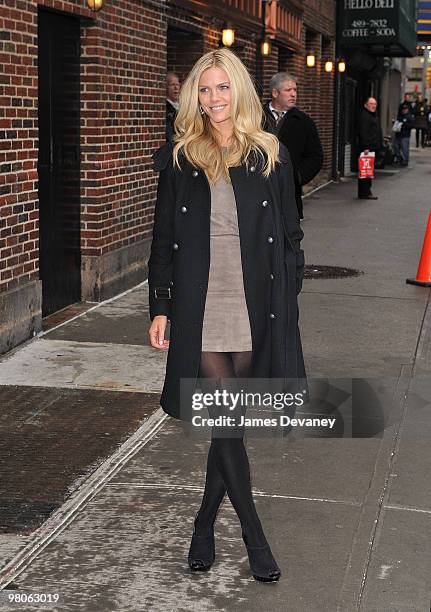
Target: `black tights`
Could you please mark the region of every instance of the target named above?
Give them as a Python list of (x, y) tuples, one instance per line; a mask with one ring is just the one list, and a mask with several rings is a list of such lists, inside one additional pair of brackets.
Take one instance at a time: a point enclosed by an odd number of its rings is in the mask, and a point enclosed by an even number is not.
[[(239, 518), (242, 528), (251, 546), (263, 546), (267, 543), (254, 503), (252, 495), (248, 457), (243, 441), (244, 429), (239, 427), (235, 431), (235, 436), (216, 437), (217, 430), (213, 428), (211, 444), (208, 453), (205, 489), (196, 525), (196, 534), (201, 535), (207, 535), (210, 531), (215, 520), (217, 512), (226, 492)], [(251, 361), (251, 352), (205, 352), (201, 353), (200, 377), (207, 379), (213, 379), (211, 383), (214, 389), (218, 387), (227, 388), (221, 383), (223, 379), (248, 378)]]

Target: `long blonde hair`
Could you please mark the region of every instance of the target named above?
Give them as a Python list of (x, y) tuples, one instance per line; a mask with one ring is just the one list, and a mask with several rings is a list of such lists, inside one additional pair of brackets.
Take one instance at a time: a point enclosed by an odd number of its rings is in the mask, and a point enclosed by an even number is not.
[[(244, 64), (231, 50), (223, 48), (207, 53), (197, 60), (183, 84), (179, 95), (179, 109), (175, 122), (175, 131), (173, 155), (174, 164), (180, 167), (178, 159), (180, 149), (192, 165), (202, 168), (212, 184), (222, 173), (230, 181), (228, 166), (237, 166), (244, 162), (248, 165), (249, 154), (253, 151), (264, 161), (262, 172), (266, 177), (272, 172), (279, 157), (279, 143), (277, 137), (262, 129), (263, 109), (251, 78)], [(221, 68), (229, 75), (231, 87), (231, 116), (233, 124), (233, 145), (224, 157), (222, 151), (215, 138), (210, 121), (206, 114), (202, 115), (199, 110), (198, 85), (202, 72), (214, 66)]]

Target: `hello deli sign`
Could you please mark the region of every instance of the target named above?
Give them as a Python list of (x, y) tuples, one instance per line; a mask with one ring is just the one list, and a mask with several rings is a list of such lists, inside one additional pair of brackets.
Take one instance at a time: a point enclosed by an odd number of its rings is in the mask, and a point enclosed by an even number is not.
[(355, 46), (359, 44), (374, 45), (394, 45), (400, 49), (400, 55), (410, 55), (414, 38), (414, 46), (413, 50), (415, 53), (416, 25), (416, 0), (342, 0), (338, 3), (339, 15), (339, 40), (343, 46)]

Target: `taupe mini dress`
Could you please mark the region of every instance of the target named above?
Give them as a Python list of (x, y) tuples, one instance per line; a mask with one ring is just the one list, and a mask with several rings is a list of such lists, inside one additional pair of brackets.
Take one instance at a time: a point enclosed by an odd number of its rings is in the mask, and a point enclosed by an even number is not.
[(232, 185), (222, 175), (214, 184), (210, 185), (211, 193), (210, 246), (210, 268), (202, 334), (202, 351), (232, 352), (241, 351), (252, 351), (252, 345), (250, 325), (244, 290), (237, 211), (235, 197)]

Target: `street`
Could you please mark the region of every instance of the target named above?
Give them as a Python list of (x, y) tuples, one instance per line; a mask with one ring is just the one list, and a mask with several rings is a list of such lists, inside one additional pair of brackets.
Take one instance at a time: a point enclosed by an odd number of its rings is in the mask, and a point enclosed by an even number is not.
[[(185, 436), (181, 423), (165, 415), (158, 404), (167, 354), (150, 348), (147, 337), (148, 321), (147, 282), (100, 304), (87, 304), (88, 310), (12, 350), (0, 359), (1, 455), (4, 472), (0, 528), (0, 609), (106, 612), (163, 611), (252, 611), (264, 609), (298, 612), (405, 612), (430, 610), (431, 539), (430, 438), (431, 305), (429, 289), (405, 284), (416, 273), (430, 207), (431, 149), (413, 149), (410, 167), (379, 172), (373, 190), (379, 200), (357, 200), (355, 177), (318, 189), (304, 200), (303, 246), (309, 269), (320, 266), (348, 267), (359, 272), (356, 276), (306, 279), (300, 297), (300, 325), (307, 373), (311, 380), (330, 378), (333, 391), (350, 379), (365, 381), (385, 397), (379, 415), (363, 405), (353, 412), (350, 425), (357, 434), (269, 440), (251, 436), (247, 442), (256, 506), (283, 576), (277, 584), (260, 584), (251, 577), (238, 519), (227, 497), (223, 502), (216, 524), (216, 562), (209, 572), (191, 574), (186, 561), (194, 520), (203, 491), (208, 440)], [(59, 593), (58, 603), (46, 604), (7, 600), (12, 594)]]

